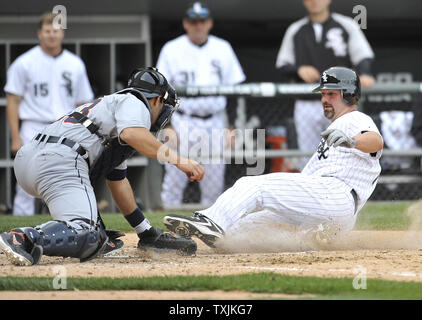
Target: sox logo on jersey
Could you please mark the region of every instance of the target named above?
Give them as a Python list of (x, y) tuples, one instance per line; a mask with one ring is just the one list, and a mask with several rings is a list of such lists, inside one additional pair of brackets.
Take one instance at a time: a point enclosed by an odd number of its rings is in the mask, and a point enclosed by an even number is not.
[(325, 149), (325, 140), (323, 139), (321, 139), (321, 141), (317, 149), (318, 156), (318, 160), (321, 160), (321, 158), (327, 159), (328, 158), (328, 154), (326, 154), (328, 151), (329, 149), (328, 145)]

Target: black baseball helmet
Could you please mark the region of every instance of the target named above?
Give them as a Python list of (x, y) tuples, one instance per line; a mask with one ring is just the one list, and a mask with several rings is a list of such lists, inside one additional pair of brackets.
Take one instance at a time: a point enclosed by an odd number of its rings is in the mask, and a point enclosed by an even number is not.
[(148, 99), (153, 98), (158, 96), (162, 96), (164, 100), (164, 103), (175, 107), (176, 100), (178, 100), (176, 90), (168, 82), (164, 75), (159, 72), (157, 68), (151, 67), (145, 68), (138, 68), (133, 71), (130, 76), (126, 87), (133, 87), (139, 89), (144, 95)]
[(355, 105), (359, 100), (361, 96), (360, 80), (358, 74), (353, 70), (348, 68), (335, 66), (328, 69), (323, 72), (320, 79), (320, 85), (316, 88), (311, 91), (314, 92), (319, 92), (324, 89), (331, 90), (342, 90), (343, 99), (347, 105)]
[(169, 122), (174, 112), (178, 109), (180, 102), (176, 91), (173, 86), (169, 84), (166, 78), (159, 72), (157, 68), (151, 67), (145, 68), (138, 68), (133, 71), (130, 76), (127, 85), (128, 88), (135, 88), (141, 91), (146, 98), (149, 99), (160, 96), (163, 97), (164, 107), (155, 124), (153, 132), (165, 127)]
[(203, 4), (200, 2), (195, 2), (189, 6), (187, 10), (185, 15), (185, 19), (190, 20), (206, 20), (211, 18), (210, 10)]

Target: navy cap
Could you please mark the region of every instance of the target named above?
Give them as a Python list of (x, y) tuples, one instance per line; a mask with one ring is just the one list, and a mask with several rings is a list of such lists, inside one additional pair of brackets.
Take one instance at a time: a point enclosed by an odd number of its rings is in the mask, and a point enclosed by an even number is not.
[(199, 2), (195, 2), (187, 9), (186, 13), (185, 18), (189, 20), (205, 20), (211, 18), (211, 15), (209, 9), (201, 3)]

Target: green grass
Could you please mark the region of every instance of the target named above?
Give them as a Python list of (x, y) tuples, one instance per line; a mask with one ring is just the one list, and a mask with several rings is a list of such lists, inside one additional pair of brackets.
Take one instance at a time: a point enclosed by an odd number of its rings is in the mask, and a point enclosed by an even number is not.
[[(261, 293), (280, 293), (300, 295), (307, 294), (314, 295), (311, 299), (422, 299), (422, 283), (401, 282), (367, 279), (367, 290), (355, 290), (352, 286), (352, 279), (344, 278), (326, 278), (290, 276), (268, 273), (221, 276), (176, 276), (137, 278), (67, 278), (67, 290), (172, 290), (187, 291), (224, 290), (229, 291), (236, 290)], [(406, 215), (406, 209), (414, 202), (369, 202), (359, 214), (355, 229), (362, 230), (404, 230), (411, 224), (410, 218)], [(0, 290), (52, 290), (53, 279), (49, 278), (27, 277), (0, 277)], [(34, 226), (50, 220), (50, 215), (38, 215), (30, 217), (15, 217), (8, 215), (0, 216), (0, 232), (7, 231), (15, 227), (24, 226)], [(102, 216), (108, 228), (131, 232), (132, 228), (121, 214), (111, 213), (106, 213)], [(154, 226), (164, 228), (162, 219), (166, 212), (146, 213), (146, 216)], [(191, 212), (176, 212), (180, 214), (191, 215)]]
[[(356, 224), (355, 229), (360, 230), (404, 230), (408, 228), (411, 222), (405, 211), (414, 202), (368, 202), (359, 215)], [(0, 232), (8, 231), (14, 227), (33, 226), (43, 223), (51, 219), (50, 215), (38, 215), (27, 217), (16, 217), (9, 215), (0, 216)], [(133, 231), (129, 224), (120, 213), (103, 213), (102, 216), (107, 228), (114, 229), (118, 229), (125, 232), (129, 232)], [(162, 221), (167, 212), (158, 211), (160, 212), (148, 213), (144, 214), (154, 226), (164, 228)], [(178, 214), (191, 215), (193, 212), (172, 212)]]
[[(208, 291), (212, 290), (237, 291), (247, 291), (255, 293), (279, 293), (299, 295), (315, 295), (312, 299), (422, 299), (422, 283), (402, 282), (378, 280), (367, 280), (367, 289), (357, 290), (353, 288), (353, 279), (345, 278), (341, 279), (293, 276), (289, 276), (270, 273), (256, 273), (252, 274), (218, 276), (172, 276), (136, 278), (67, 278), (66, 283), (67, 290), (164, 290), (191, 291)], [(27, 277), (0, 277), (0, 290), (19, 290), (42, 291), (53, 290), (53, 278)]]
[[(49, 214), (41, 214), (43, 215), (28, 216), (30, 217), (20, 216), (15, 217), (11, 215), (0, 215), (0, 232), (8, 231), (13, 228), (19, 227), (30, 226), (35, 226), (46, 222), (52, 219)], [(132, 232), (133, 230), (122, 214), (118, 213), (102, 213), (101, 215), (108, 229), (117, 229), (126, 232)], [(163, 217), (169, 212), (155, 212), (145, 214), (153, 226), (164, 228), (164, 225), (162, 221)], [(191, 215), (191, 212), (173, 212), (177, 214)]]
[(407, 230), (411, 222), (410, 218), (406, 214), (406, 209), (415, 202), (405, 201), (407, 202), (368, 202), (359, 214), (355, 227), (355, 229), (364, 230)]

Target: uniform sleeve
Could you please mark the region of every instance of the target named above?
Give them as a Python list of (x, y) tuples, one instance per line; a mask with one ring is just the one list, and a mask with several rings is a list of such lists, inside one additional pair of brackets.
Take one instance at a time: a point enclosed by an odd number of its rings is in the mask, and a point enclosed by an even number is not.
[(226, 70), (226, 75), (224, 78), (224, 83), (227, 84), (237, 84), (243, 82), (246, 78), (246, 77), (235, 53), (232, 47), (228, 42), (227, 45), (228, 45), (228, 49), (229, 65), (228, 70)]
[(360, 62), (365, 59), (374, 59), (374, 53), (362, 30), (360, 28), (356, 21), (348, 17), (343, 25), (346, 29), (349, 35), (348, 46), (349, 55), (352, 63), (355, 66), (359, 65)]
[(75, 100), (77, 104), (85, 103), (90, 101), (94, 99), (94, 95), (87, 75), (86, 68), (83, 62), (81, 62), (81, 72), (79, 76), (79, 82), (78, 80), (76, 95)]
[(27, 79), (25, 67), (21, 60), (17, 58), (10, 66), (7, 72), (7, 81), (5, 86), (4, 91), (8, 93), (20, 96), (24, 96), (26, 88)]
[(118, 103), (115, 113), (116, 125), (117, 126), (118, 136), (120, 136), (122, 130), (129, 127), (141, 127), (145, 128), (149, 130), (151, 126), (151, 116), (148, 107), (141, 101), (131, 94), (127, 94), (121, 97), (121, 101)]
[(375, 123), (370, 117), (365, 115), (361, 120), (360, 123), (360, 133), (366, 132), (368, 131), (375, 132), (381, 135), (380, 132)]
[(281, 68), (288, 65), (293, 66), (296, 64), (295, 57), (294, 42), (293, 38), (294, 38), (295, 31), (293, 27), (291, 25), (287, 30), (283, 38), (280, 49), (279, 50), (276, 61), (276, 68)]
[(159, 72), (160, 72), (171, 82), (172, 77), (171, 68), (170, 66), (167, 51), (168, 53), (168, 46), (164, 45), (160, 52), (157, 62), (156, 66)]

